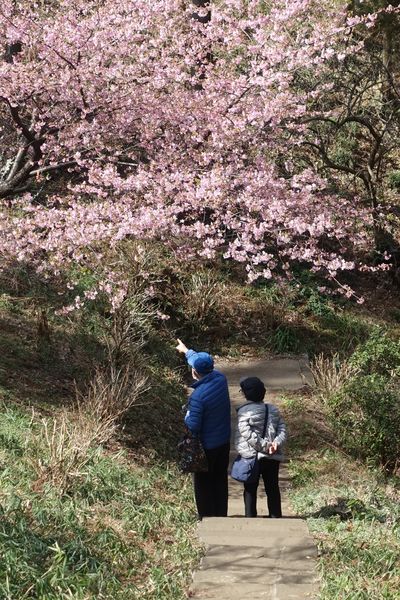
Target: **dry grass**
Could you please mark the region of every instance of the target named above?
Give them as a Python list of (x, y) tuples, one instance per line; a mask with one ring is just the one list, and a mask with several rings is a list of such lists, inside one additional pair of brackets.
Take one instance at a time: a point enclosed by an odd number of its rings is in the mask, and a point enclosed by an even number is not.
[(76, 411), (77, 421), (93, 420), (97, 443), (105, 443), (111, 438), (121, 418), (137, 401), (140, 396), (148, 389), (147, 378), (138, 371), (128, 366), (119, 370), (112, 366), (105, 371), (98, 368), (85, 394), (77, 393)]
[(226, 293), (225, 287), (212, 273), (200, 271), (192, 274), (189, 279), (181, 284), (181, 289), (183, 304), (185, 307), (186, 318), (191, 322), (196, 323), (197, 325), (205, 323), (210, 319), (210, 315), (219, 305)]
[(325, 404), (334, 394), (338, 392), (347, 381), (358, 373), (358, 369), (345, 360), (341, 360), (336, 353), (331, 356), (326, 356), (322, 353), (312, 361), (310, 367), (314, 382), (314, 390), (321, 401)]
[(43, 419), (40, 437), (44, 442), (45, 450), (43, 459), (41, 453), (31, 461), (38, 475), (36, 486), (40, 488), (48, 481), (62, 494), (68, 490), (73, 480), (84, 475), (86, 467), (92, 458), (92, 448), (106, 444), (114, 436), (123, 415), (132, 407), (147, 388), (147, 380), (144, 376), (128, 367), (121, 371), (112, 367), (106, 371), (97, 370), (85, 394), (78, 393), (73, 411), (64, 410), (53, 420)]

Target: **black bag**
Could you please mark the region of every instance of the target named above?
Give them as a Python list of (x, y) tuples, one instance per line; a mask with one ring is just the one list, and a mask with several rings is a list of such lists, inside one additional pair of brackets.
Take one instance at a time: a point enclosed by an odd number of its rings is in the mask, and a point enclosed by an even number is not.
[(199, 437), (195, 436), (188, 432), (178, 444), (179, 462), (179, 468), (184, 473), (208, 472), (208, 461)]
[[(238, 455), (233, 463), (231, 471), (231, 477), (239, 482), (248, 483), (253, 483), (258, 481), (260, 470), (259, 461), (256, 454), (254, 457), (249, 458), (245, 458)], [(260, 437), (264, 438), (267, 426), (268, 416), (268, 404), (265, 404), (265, 415), (262, 436)]]

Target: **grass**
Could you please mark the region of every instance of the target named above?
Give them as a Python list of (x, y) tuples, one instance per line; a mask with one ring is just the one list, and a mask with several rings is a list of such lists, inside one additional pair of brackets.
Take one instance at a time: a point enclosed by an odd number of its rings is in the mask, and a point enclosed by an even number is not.
[[(161, 285), (148, 307), (150, 311), (159, 307), (171, 317), (167, 324), (149, 327), (148, 316), (131, 307), (118, 329), (116, 320), (98, 306), (63, 321), (51, 312), (57, 294), (45, 296), (39, 309), (28, 279), (22, 288), (5, 289), (0, 298), (0, 396), (3, 400), (0, 421), (0, 598), (37, 600), (90, 599), (179, 600), (185, 598), (190, 574), (201, 552), (195, 537), (195, 518), (191, 482), (175, 468), (174, 455), (182, 419), (179, 406), (184, 403), (183, 370), (173, 346), (177, 334), (195, 347), (239, 358), (246, 354), (337, 352), (345, 356), (367, 336), (372, 326), (370, 316), (361, 308), (324, 297), (308, 280), (305, 284), (243, 286), (242, 281), (220, 273), (195, 277), (189, 273), (175, 273), (169, 264), (162, 270)], [(334, 433), (327, 427), (324, 413), (311, 396), (296, 394), (284, 398), (285, 413), (291, 431), (293, 500), (300, 514), (305, 514), (321, 548), (322, 599), (395, 598), (400, 576), (394, 561), (398, 548), (398, 489), (383, 484), (337, 449)], [(147, 377), (152, 387), (130, 408), (119, 431), (106, 448), (92, 445), (77, 469), (71, 467), (63, 490), (49, 477), (50, 449), (43, 436), (43, 417), (47, 418), (48, 432), (58, 412), (71, 405), (74, 378), (83, 391), (98, 364), (103, 366), (111, 334), (119, 360), (129, 358)], [(140, 338), (139, 353), (131, 353), (137, 334)], [(197, 306), (187, 305), (190, 298), (199, 300)], [(399, 327), (395, 317), (388, 327)]]
[(380, 471), (371, 469), (350, 457), (336, 446), (334, 433), (327, 427), (322, 409), (313, 397), (297, 394), (283, 398), (283, 408), (292, 436), (290, 447), (289, 471), (292, 479), (291, 501), (296, 512), (305, 518), (319, 548), (318, 568), (321, 581), (320, 600), (397, 600), (400, 587), (400, 482), (397, 478), (385, 479)]
[[(328, 296), (318, 291), (318, 286), (316, 282), (305, 285), (287, 282), (279, 285), (275, 283), (261, 283), (245, 287), (242, 282), (222, 280), (226, 294), (219, 295), (213, 305), (212, 314), (203, 316), (203, 321), (206, 325), (201, 332), (190, 329), (190, 338), (203, 347), (214, 348), (215, 352), (233, 357), (245, 354), (289, 354), (306, 353), (312, 356), (322, 352), (349, 355), (359, 343), (365, 341), (379, 318), (353, 302)], [(384, 327), (399, 328), (395, 319), (387, 320), (388, 313), (381, 319)], [(180, 337), (184, 337), (188, 331), (181, 325)]]
[[(390, 498), (381, 485), (377, 485), (372, 475), (368, 473), (361, 481), (347, 485), (341, 480), (332, 480), (321, 487), (321, 475), (308, 476), (308, 480), (300, 480), (297, 473), (297, 489), (292, 497), (293, 503), (299, 514), (306, 516), (309, 528), (315, 538), (319, 548), (319, 570), (321, 578), (321, 600), (331, 600), (339, 598), (346, 600), (396, 600), (400, 586), (400, 513), (398, 501)], [(343, 457), (338, 454), (330, 457), (336, 461), (343, 461)], [(354, 469), (353, 465), (347, 466)]]
[[(108, 315), (89, 311), (65, 321), (51, 314), (51, 297), (44, 298), (44, 311), (49, 303), (48, 323), (30, 299), (23, 300), (5, 290), (0, 299), (0, 477), (0, 598), (6, 600), (115, 600), (179, 600), (185, 598), (192, 571), (201, 551), (195, 534), (196, 520), (190, 477), (180, 475), (173, 458), (182, 425), (180, 407), (185, 399), (178, 359), (169, 335), (168, 344), (160, 331), (146, 332), (146, 341), (140, 349), (142, 360), (136, 363), (136, 354), (132, 358), (134, 368), (143, 369), (152, 386), (129, 408), (122, 427), (105, 446), (79, 444), (78, 414), (72, 414), (75, 380), (86, 404), (88, 384), (98, 366), (104, 369), (107, 346), (104, 341), (112, 324)], [(51, 450), (62, 448), (74, 453), (78, 447), (82, 455), (69, 461), (57, 462), (58, 453)], [(55, 423), (61, 423), (69, 413), (73, 421), (61, 431)], [(130, 337), (135, 328), (129, 323), (127, 346), (129, 351), (135, 348)], [(126, 351), (118, 338), (118, 359)], [(63, 481), (57, 474), (65, 470), (69, 471)], [(65, 444), (60, 440), (59, 431), (65, 436)], [(43, 424), (47, 423), (47, 442)]]
[(18, 406), (3, 406), (0, 422), (0, 550), (2, 557), (0, 565), (0, 597), (8, 600), (23, 599), (57, 600), (66, 599), (146, 599), (157, 600), (186, 598), (185, 591), (199, 551), (194, 536), (195, 522), (190, 481), (178, 473), (172, 463), (150, 461), (136, 464), (126, 451), (107, 453), (101, 448), (94, 448), (84, 472), (78, 475), (68, 493), (61, 496), (53, 486), (39, 483), (33, 463), (42, 451), (41, 460), (46, 458), (39, 425)]

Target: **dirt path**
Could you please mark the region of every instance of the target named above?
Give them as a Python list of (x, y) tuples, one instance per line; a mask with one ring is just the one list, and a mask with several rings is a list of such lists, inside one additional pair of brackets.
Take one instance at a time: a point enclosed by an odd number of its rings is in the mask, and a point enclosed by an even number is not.
[[(304, 520), (295, 517), (291, 512), (287, 499), (288, 476), (286, 465), (282, 464), (280, 482), (284, 519), (264, 519), (266, 512), (265, 494), (260, 491), (257, 508), (259, 517), (255, 519), (243, 518), (244, 511), (242, 495), (243, 486), (230, 478), (229, 489), (229, 507), (228, 518), (206, 518), (199, 525), (199, 537), (207, 545), (207, 552), (198, 571), (194, 574), (191, 597), (206, 599), (231, 600), (263, 599), (280, 600), (301, 600), (315, 597), (318, 589), (316, 580), (315, 561), (317, 554), (316, 547)], [(267, 398), (276, 403), (279, 390), (299, 390), (310, 378), (305, 357), (291, 359), (278, 359), (237, 362), (219, 362), (216, 367), (227, 375), (233, 408), (232, 423), (236, 424), (235, 407), (243, 401), (239, 391), (239, 379), (244, 376), (259, 376), (267, 387)], [(236, 455), (232, 449), (231, 460)]]

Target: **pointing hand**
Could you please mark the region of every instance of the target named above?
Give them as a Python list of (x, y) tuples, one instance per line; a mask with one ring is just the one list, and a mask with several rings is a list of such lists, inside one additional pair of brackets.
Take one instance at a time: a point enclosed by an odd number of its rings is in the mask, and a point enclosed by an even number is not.
[(178, 341), (178, 345), (176, 346), (176, 350), (179, 352), (186, 354), (186, 353), (188, 350), (188, 349), (184, 343), (178, 338), (177, 341)]

